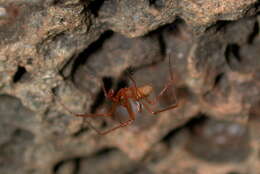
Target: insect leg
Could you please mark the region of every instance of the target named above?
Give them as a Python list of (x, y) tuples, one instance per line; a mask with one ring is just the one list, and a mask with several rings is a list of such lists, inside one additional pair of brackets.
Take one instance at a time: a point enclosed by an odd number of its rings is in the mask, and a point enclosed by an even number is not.
[[(167, 90), (168, 89), (173, 86), (175, 85), (173, 85), (174, 83), (174, 78), (172, 70), (171, 59), (169, 55), (169, 70), (170, 80), (166, 83), (164, 87), (160, 92), (154, 99), (150, 100), (147, 98), (145, 98), (145, 101), (150, 104), (154, 105), (155, 104), (159, 101), (160, 97), (164, 96), (163, 95)], [(174, 90), (174, 94), (173, 96), (175, 100), (176, 102), (177, 100), (177, 99), (175, 91)]]
[(114, 126), (116, 127), (110, 129), (103, 132), (98, 132), (99, 134), (104, 135), (116, 130), (120, 128), (125, 127), (131, 124), (132, 124), (132, 123), (135, 119), (135, 115), (133, 111), (132, 110), (131, 105), (127, 99), (125, 100), (125, 104), (122, 106), (126, 107), (127, 110), (129, 114), (130, 119), (124, 122), (121, 122), (118, 126)]
[(149, 112), (153, 114), (154, 115), (155, 115), (162, 112), (172, 109), (173, 109), (177, 107), (178, 107), (178, 103), (175, 103), (175, 104), (165, 108), (155, 111), (154, 111), (145, 103), (141, 101), (140, 101), (147, 110)]

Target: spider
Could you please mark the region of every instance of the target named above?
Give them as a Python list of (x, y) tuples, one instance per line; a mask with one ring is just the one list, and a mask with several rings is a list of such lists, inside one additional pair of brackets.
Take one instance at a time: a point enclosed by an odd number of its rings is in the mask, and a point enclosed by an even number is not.
[(101, 86), (103, 91), (106, 98), (112, 102), (112, 105), (110, 109), (107, 113), (81, 114), (74, 113), (67, 108), (64, 104), (60, 102), (61, 105), (71, 114), (77, 117), (81, 117), (85, 118), (90, 117), (113, 117), (117, 111), (118, 107), (123, 107), (127, 113), (127, 116), (130, 118), (126, 121), (122, 122), (120, 120), (120, 124), (112, 128), (102, 132), (93, 126), (87, 121), (90, 127), (95, 130), (98, 134), (103, 135), (107, 134), (120, 128), (125, 127), (133, 123), (136, 118), (136, 114), (141, 113), (143, 108), (147, 110), (151, 114), (155, 115), (162, 112), (176, 108), (178, 104), (175, 93), (172, 97), (174, 97), (176, 102), (172, 105), (158, 110), (153, 111), (153, 109), (148, 105), (153, 105), (157, 104), (159, 99), (169, 88), (173, 86), (174, 81), (173, 76), (171, 69), (171, 62), (169, 56), (169, 66), (170, 80), (166, 83), (164, 87), (160, 92), (155, 98), (151, 100), (148, 98), (154, 89), (151, 85), (146, 85), (138, 87), (136, 81), (128, 74), (129, 79), (133, 82), (133, 86), (122, 88), (116, 92), (111, 88), (108, 92), (104, 86), (103, 82)]

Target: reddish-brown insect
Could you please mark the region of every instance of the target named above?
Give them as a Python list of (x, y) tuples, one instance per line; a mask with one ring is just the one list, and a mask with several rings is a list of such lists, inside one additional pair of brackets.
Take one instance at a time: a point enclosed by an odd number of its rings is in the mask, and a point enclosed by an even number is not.
[[(171, 69), (171, 63), (169, 57), (169, 62), (170, 80), (165, 84), (164, 88), (160, 91), (159, 95), (152, 100), (148, 98), (151, 93), (154, 90), (152, 86), (148, 85), (143, 85), (145, 86), (138, 87), (134, 79), (130, 75), (129, 78), (133, 82), (133, 86), (125, 88), (121, 88), (116, 94), (112, 88), (107, 92), (102, 82), (102, 88), (104, 92), (106, 98), (108, 98), (112, 103), (111, 109), (107, 113), (99, 114), (77, 114), (70, 111), (65, 105), (61, 103), (65, 109), (73, 115), (79, 117), (84, 117), (82, 118), (91, 117), (114, 117), (118, 112), (118, 111), (125, 114), (126, 112), (129, 119), (110, 129), (102, 132), (97, 129), (90, 124), (91, 128), (92, 128), (99, 134), (103, 135), (111, 132), (117, 129), (130, 125), (136, 118), (136, 114), (141, 113), (143, 108), (147, 110), (150, 113), (154, 115), (172, 109), (176, 108), (178, 106), (176, 101), (173, 105), (171, 105), (162, 109), (156, 110), (155, 111), (149, 106), (157, 104), (159, 99), (168, 89), (172, 87), (174, 82), (173, 79), (173, 75)], [(177, 101), (174, 93), (173, 95), (174, 100)], [(118, 110), (119, 107), (122, 110)], [(123, 112), (122, 107), (124, 110)]]

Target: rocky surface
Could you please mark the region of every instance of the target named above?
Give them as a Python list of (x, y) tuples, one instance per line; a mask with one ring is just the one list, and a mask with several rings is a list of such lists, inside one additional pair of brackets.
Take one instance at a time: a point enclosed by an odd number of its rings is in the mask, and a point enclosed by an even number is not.
[[(195, 1), (188, 0), (68, 0), (64, 1), (58, 0), (0, 0), (0, 169), (0, 173), (52, 174), (115, 173), (174, 173), (259, 174), (260, 154), (259, 130), (260, 106), (260, 36), (259, 31), (260, 25), (259, 4), (258, 0), (219, 0), (215, 1), (205, 0)], [(133, 125), (111, 132), (105, 136), (101, 136), (91, 129), (82, 118), (74, 117), (61, 103), (75, 113), (106, 112), (110, 106), (102, 93), (101, 85), (104, 81), (106, 89), (119, 89), (126, 86), (133, 85), (127, 74), (131, 74), (138, 86), (151, 85), (157, 95), (172, 76), (174, 83), (174, 92), (177, 96), (178, 108), (155, 115), (143, 110)], [(115, 120), (100, 118), (88, 120), (98, 129), (104, 130), (119, 123)], [(174, 94), (167, 90), (153, 109), (175, 102)]]

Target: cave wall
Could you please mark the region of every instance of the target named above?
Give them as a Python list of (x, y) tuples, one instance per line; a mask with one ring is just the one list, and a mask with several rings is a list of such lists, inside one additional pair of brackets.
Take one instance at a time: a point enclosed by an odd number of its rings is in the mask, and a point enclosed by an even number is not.
[[(259, 4), (258, 0), (219, 0), (215, 1), (205, 0), (83, 0), (0, 0), (0, 173), (7, 173), (57, 174), (62, 173), (74, 174), (89, 173), (205, 173), (228, 174), (241, 173), (258, 174), (260, 159), (259, 128), (260, 108), (260, 38), (259, 29), (260, 25)], [(104, 136), (100, 136), (86, 124), (86, 120), (74, 116), (69, 112), (82, 113), (91, 113), (108, 112), (110, 105), (105, 98), (101, 86), (103, 82), (106, 89), (118, 89), (133, 85), (129, 77), (129, 73), (139, 86), (146, 85), (152, 86), (156, 95), (172, 78), (173, 94), (162, 96), (154, 109), (172, 100), (176, 96), (178, 107), (156, 115), (143, 111), (132, 125), (112, 132)], [(118, 124), (116, 120), (101, 118), (87, 120), (101, 131)]]

